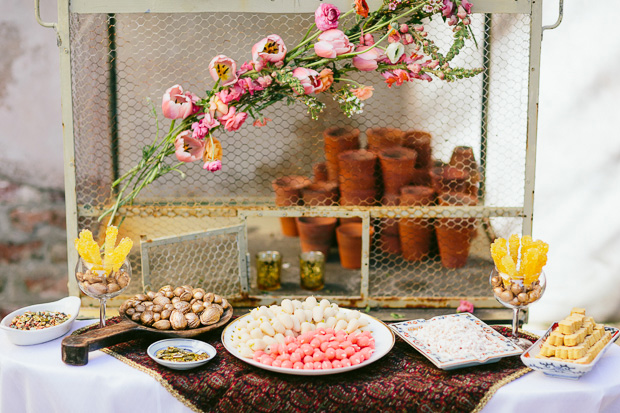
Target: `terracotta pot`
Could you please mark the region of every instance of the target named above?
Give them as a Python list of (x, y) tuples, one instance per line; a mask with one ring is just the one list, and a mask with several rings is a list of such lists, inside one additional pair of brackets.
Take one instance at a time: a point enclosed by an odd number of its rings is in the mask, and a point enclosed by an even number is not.
[[(466, 265), (469, 253), (471, 240), (475, 234), (477, 223), (477, 218), (440, 218), (435, 221), (435, 227), (442, 265), (447, 268), (460, 268)], [(453, 192), (441, 194), (438, 200), (439, 206), (475, 206), (477, 203), (477, 198), (468, 194)]]
[(416, 151), (418, 155), (416, 162), (416, 168), (420, 169), (429, 168), (432, 166), (432, 152), (431, 145), (432, 135), (428, 132), (417, 130), (413, 130), (405, 133), (403, 146), (410, 148)]
[(338, 157), (339, 154), (345, 151), (359, 149), (359, 137), (360, 131), (357, 129), (351, 129), (339, 127), (330, 127), (323, 132), (327, 174), (327, 180), (332, 181), (337, 181), (339, 168)]
[(328, 175), (327, 166), (325, 162), (320, 162), (322, 163), (317, 163), (313, 165), (313, 182), (319, 182), (328, 181)]
[(297, 220), (297, 225), (299, 232), (302, 252), (315, 251), (321, 251), (325, 256), (327, 258), (332, 243), (333, 235), (337, 222), (337, 218), (325, 217), (299, 217)]
[[(382, 233), (390, 236), (394, 236), (398, 237), (399, 231), (399, 221), (401, 220), (388, 218), (383, 220), (383, 226)], [(396, 206), (400, 205), (400, 194), (384, 194), (380, 203), (384, 206)], [(400, 251), (400, 245), (399, 248)]]
[(411, 185), (418, 186), (432, 186), (431, 171), (427, 168), (415, 168), (412, 175)]
[[(405, 259), (409, 261), (419, 261), (429, 257), (431, 253), (432, 237), (434, 230), (432, 220), (425, 218), (402, 218), (399, 224), (399, 230), (402, 254)], [(432, 206), (435, 200), (435, 192), (431, 187), (417, 186), (402, 187), (400, 201), (401, 205), (408, 206)]]
[(375, 189), (376, 178), (375, 177), (375, 170), (377, 162), (377, 155), (372, 152), (365, 150), (352, 150), (341, 153), (338, 157), (339, 165), (339, 175), (338, 180), (341, 191), (360, 190), (366, 190)]
[(396, 128), (382, 127), (377, 127), (375, 128), (370, 128), (366, 130), (367, 142), (367, 149), (371, 151), (379, 151), (379, 150), (394, 146), (400, 146), (403, 144), (404, 132), (401, 130)]
[(379, 248), (383, 251), (392, 254), (401, 254), (401, 244), (399, 235), (393, 235), (382, 232), (379, 237)]
[[(336, 228), (336, 232), (338, 243), (338, 247), (340, 256), (341, 266), (348, 269), (361, 269), (362, 245), (362, 223), (347, 223)], [(371, 226), (370, 231), (370, 236), (371, 238), (374, 232)]]
[(377, 190), (373, 188), (371, 189), (343, 189), (341, 192), (340, 205), (345, 206), (372, 206), (376, 204)]
[(405, 148), (400, 146), (395, 146), (389, 148), (383, 149), (379, 151), (379, 156), (384, 188), (384, 193), (389, 194), (398, 194), (401, 188), (411, 183), (414, 173), (417, 154), (414, 150)]
[(330, 206), (338, 203), (338, 187), (337, 183), (324, 181), (322, 182), (312, 183), (307, 185), (301, 189), (302, 197), (305, 205), (312, 206)]
[[(302, 176), (285, 176), (272, 181), (272, 186), (276, 195), (276, 206), (294, 206), (300, 204), (301, 196), (301, 188), (311, 183), (309, 178)], [(298, 236), (298, 233), (295, 218), (285, 217), (280, 218), (281, 227), (283, 235), (294, 237)]]
[(470, 192), (469, 175), (466, 171), (447, 165), (446, 166), (436, 167), (431, 170), (431, 175), (433, 187), (438, 194), (449, 192)]
[(478, 192), (478, 187), (480, 179), (480, 175), (472, 147), (466, 146), (457, 146), (453, 151), (450, 161), (450, 166), (463, 170), (469, 175), (467, 181), (465, 192), (469, 193), (470, 195), (477, 196)]

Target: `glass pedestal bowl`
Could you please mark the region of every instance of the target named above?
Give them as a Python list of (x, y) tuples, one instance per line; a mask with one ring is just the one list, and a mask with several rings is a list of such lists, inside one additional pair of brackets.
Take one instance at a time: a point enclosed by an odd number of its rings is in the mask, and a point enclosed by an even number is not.
[(75, 275), (80, 289), (85, 295), (100, 300), (100, 319), (99, 328), (105, 327), (106, 300), (110, 298), (114, 297), (122, 293), (126, 289), (130, 282), (131, 278), (131, 266), (127, 258), (117, 271), (112, 270), (108, 275), (105, 270), (93, 270), (93, 265), (85, 261), (79, 256), (75, 271)]
[(495, 267), (490, 274), (489, 280), (496, 300), (506, 307), (513, 309), (512, 332), (511, 340), (519, 347), (525, 349), (529, 348), (533, 343), (529, 340), (518, 337), (519, 310), (524, 309), (541, 298), (546, 288), (546, 278), (544, 272), (541, 272), (536, 279), (527, 284), (523, 278), (517, 279), (512, 279), (506, 274), (500, 273)]

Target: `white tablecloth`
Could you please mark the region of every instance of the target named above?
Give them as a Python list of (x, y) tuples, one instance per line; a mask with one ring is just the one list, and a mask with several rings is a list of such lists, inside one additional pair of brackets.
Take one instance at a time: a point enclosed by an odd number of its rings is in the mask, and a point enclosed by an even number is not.
[[(113, 412), (186, 413), (192, 411), (176, 399), (151, 376), (129, 366), (118, 360), (99, 351), (91, 352), (86, 366), (68, 366), (61, 361), (61, 338), (35, 346), (16, 346), (10, 343), (4, 334), (0, 334), (0, 413), (30, 413)], [(485, 407), (483, 412), (519, 413), (620, 412), (620, 346), (612, 345), (593, 370), (575, 381), (547, 377), (538, 371), (531, 372), (500, 388)], [(95, 321), (75, 321), (73, 330), (93, 323)]]

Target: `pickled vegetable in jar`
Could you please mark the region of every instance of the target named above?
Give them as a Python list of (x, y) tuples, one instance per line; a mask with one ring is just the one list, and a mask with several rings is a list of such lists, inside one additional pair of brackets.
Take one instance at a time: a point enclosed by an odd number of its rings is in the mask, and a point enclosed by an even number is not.
[(320, 290), (324, 287), (325, 263), (325, 257), (323, 253), (319, 251), (311, 251), (307, 252), (300, 253), (300, 284), (302, 288), (313, 291)]
[(257, 277), (257, 285), (260, 290), (275, 290), (280, 288), (280, 281), (282, 265), (282, 258), (280, 253), (276, 251), (263, 251), (256, 254)]

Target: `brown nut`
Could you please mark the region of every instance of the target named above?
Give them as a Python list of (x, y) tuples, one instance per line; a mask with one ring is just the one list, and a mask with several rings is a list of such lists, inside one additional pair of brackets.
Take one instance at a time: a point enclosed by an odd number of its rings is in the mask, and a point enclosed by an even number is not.
[(194, 313), (199, 314), (205, 309), (204, 304), (202, 301), (197, 301), (191, 305), (191, 311)]
[(170, 311), (174, 310), (174, 305), (172, 303), (168, 303), (163, 306), (164, 310), (168, 310)]
[(524, 292), (522, 292), (517, 295), (517, 298), (520, 303), (526, 303), (528, 300), (528, 294)]
[(201, 323), (200, 319), (197, 314), (190, 312), (184, 315), (186, 319), (188, 324), (186, 325), (191, 329), (199, 327)]
[(217, 309), (212, 307), (208, 307), (202, 312), (200, 316), (200, 320), (201, 324), (206, 325), (204, 326), (214, 324), (218, 322), (220, 318), (220, 314), (218, 310)]
[(136, 311), (141, 313), (142, 312), (146, 310), (146, 306), (141, 303), (135, 306)]
[(190, 311), (191, 307), (188, 302), (184, 301), (179, 301), (175, 303), (174, 304), (174, 308), (184, 314)]
[(159, 305), (153, 305), (151, 309), (154, 313), (161, 313), (163, 310), (163, 306)]
[(500, 286), (493, 288), (493, 291), (496, 296), (500, 296), (500, 294), (505, 290)]
[(135, 308), (131, 307), (128, 307), (124, 312), (127, 316), (131, 316), (136, 312)]
[(515, 306), (519, 306), (523, 304), (517, 299), (519, 298), (515, 297), (509, 302), (509, 304)]
[(175, 330), (182, 330), (186, 328), (188, 324), (184, 314), (178, 310), (174, 310), (171, 314), (169, 319), (172, 327)]
[(499, 296), (500, 300), (504, 302), (509, 303), (514, 297), (514, 296), (511, 291), (507, 290), (504, 290)]
[(101, 283), (95, 283), (88, 285), (86, 288), (87, 292), (93, 295), (94, 296), (99, 296), (103, 295), (107, 293), (107, 287), (105, 284)]
[(159, 290), (159, 292), (165, 293), (167, 292), (171, 292), (173, 291), (173, 287), (170, 285), (164, 285), (166, 286), (162, 286)]
[(155, 298), (156, 294), (154, 291), (148, 291), (146, 294), (149, 300), (151, 301)]
[(129, 283), (130, 281), (129, 275), (125, 272), (124, 272), (117, 278), (117, 282), (121, 289), (125, 288)]
[(163, 306), (166, 304), (171, 303), (171, 300), (168, 298), (162, 295), (154, 297), (153, 302), (155, 305), (159, 305)]
[(191, 293), (192, 292), (184, 291), (179, 297), (181, 301), (188, 302), (193, 298), (193, 297)]
[(121, 287), (116, 283), (111, 283), (107, 285), (108, 293), (112, 294), (121, 290)]
[(77, 280), (80, 282), (84, 281), (84, 273), (80, 272), (77, 272), (76, 275)]
[(199, 300), (203, 300), (202, 299), (206, 293), (206, 291), (202, 288), (194, 288), (192, 292), (193, 297)]
[(501, 285), (502, 283), (501, 277), (497, 276), (493, 276), (491, 279), (491, 283), (493, 287), (497, 287)]
[(203, 300), (205, 304), (205, 305), (213, 303), (214, 299), (214, 294), (210, 292), (204, 295)]
[(163, 319), (153, 323), (152, 327), (153, 327), (159, 330), (168, 330), (171, 328), (171, 324), (169, 320), (165, 320)]
[(140, 321), (141, 313), (136, 311), (131, 317), (132, 320), (138, 322)]
[(222, 297), (220, 295), (216, 294), (214, 294), (214, 296), (213, 303), (217, 304), (221, 304), (222, 302)]
[(534, 290), (528, 293), (528, 302), (531, 303), (537, 301), (539, 298), (540, 300), (540, 292), (536, 290)]
[(139, 293), (141, 294), (136, 294), (134, 298), (139, 301), (143, 302), (148, 300), (148, 297), (144, 294)]
[(169, 319), (170, 315), (172, 311), (173, 310), (164, 309), (161, 313), (161, 318), (164, 319)]
[(219, 305), (224, 309), (225, 309), (230, 306), (230, 303), (226, 300), (228, 299), (222, 298), (222, 303)]
[(140, 322), (144, 325), (148, 326), (152, 325), (154, 321), (153, 318), (153, 312), (150, 310), (146, 310), (141, 314), (140, 318)]
[(153, 303), (152, 301), (145, 301), (141, 303), (148, 309), (152, 308), (154, 304)]
[(97, 273), (94, 273), (88, 270), (85, 276), (85, 280), (91, 283), (91, 284), (96, 283), (102, 283), (104, 280), (104, 276)]
[(517, 283), (512, 283), (510, 287), (511, 292), (515, 295), (517, 295), (523, 292), (523, 287)]
[(153, 315), (153, 322), (157, 322), (157, 321), (161, 320), (161, 314), (156, 312), (154, 312)]
[(170, 299), (172, 299), (174, 297), (174, 293), (171, 291), (166, 291), (165, 294), (166, 297)]
[(173, 296), (175, 297), (172, 297), (171, 301), (173, 304), (177, 302), (181, 301), (179, 297), (177, 296)]
[(185, 291), (182, 287), (178, 287), (173, 290), (175, 297), (180, 297)]

